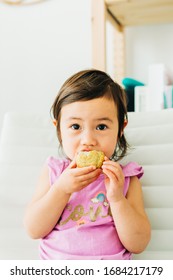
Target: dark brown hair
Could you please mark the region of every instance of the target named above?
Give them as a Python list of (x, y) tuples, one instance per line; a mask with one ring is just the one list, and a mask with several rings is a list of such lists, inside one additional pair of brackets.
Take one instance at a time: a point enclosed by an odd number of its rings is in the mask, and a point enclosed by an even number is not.
[(112, 99), (117, 107), (119, 128), (118, 133), (118, 140), (116, 149), (111, 159), (117, 160), (125, 156), (128, 146), (127, 142), (124, 135), (122, 133), (124, 126), (124, 121), (127, 120), (127, 106), (126, 95), (124, 91), (118, 83), (114, 82), (108, 74), (103, 71), (92, 69), (81, 71), (73, 75), (67, 79), (60, 89), (58, 94), (51, 108), (51, 110), (53, 117), (57, 122), (57, 132), (58, 138), (61, 143), (60, 130), (60, 123), (61, 111), (62, 107), (68, 104), (79, 101), (85, 101), (94, 99), (99, 98), (105, 96), (108, 98)]

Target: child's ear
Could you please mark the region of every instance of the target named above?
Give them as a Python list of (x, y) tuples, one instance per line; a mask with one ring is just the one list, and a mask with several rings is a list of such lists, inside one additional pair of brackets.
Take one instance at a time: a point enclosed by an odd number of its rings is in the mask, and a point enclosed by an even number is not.
[[(61, 134), (58, 128), (58, 139), (61, 145), (62, 142), (61, 135)], [(57, 128), (57, 120), (54, 119), (52, 122), (55, 127)]]
[(127, 125), (128, 124), (128, 120), (126, 118), (124, 121), (123, 128), (121, 132), (121, 137), (123, 135), (124, 129)]
[(128, 122), (128, 120), (126, 118), (124, 121), (123, 129), (127, 126)]
[(57, 126), (57, 121), (55, 119), (51, 122), (53, 122), (54, 126)]

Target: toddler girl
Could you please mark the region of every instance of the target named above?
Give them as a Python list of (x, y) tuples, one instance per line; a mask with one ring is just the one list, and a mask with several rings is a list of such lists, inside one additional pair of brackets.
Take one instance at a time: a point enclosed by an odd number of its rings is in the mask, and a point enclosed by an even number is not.
[[(27, 209), (25, 217), (25, 227), (32, 238), (40, 238), (40, 259), (90, 259), (110, 259), (114, 260), (131, 259), (132, 253), (140, 253), (145, 249), (150, 239), (150, 225), (144, 209), (141, 186), (139, 179), (143, 174), (143, 168), (132, 161), (123, 167), (118, 161), (125, 156), (128, 146), (124, 134), (124, 129), (127, 124), (126, 96), (122, 88), (116, 83), (104, 72), (97, 70), (85, 70), (77, 73), (68, 79), (61, 88), (52, 107), (52, 111), (59, 141), (65, 155), (64, 159), (49, 157), (41, 173), (35, 193), (32, 200)], [(76, 156), (80, 151), (101, 151), (106, 155), (101, 169), (93, 166), (78, 168), (76, 164)]]

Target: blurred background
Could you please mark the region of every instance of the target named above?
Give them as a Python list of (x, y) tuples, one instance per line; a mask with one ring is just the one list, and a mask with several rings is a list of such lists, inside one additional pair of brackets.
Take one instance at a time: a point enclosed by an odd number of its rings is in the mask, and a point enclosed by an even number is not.
[[(95, 66), (92, 59), (92, 0), (45, 0), (35, 4), (29, 5), (10, 5), (1, 0), (0, 3), (0, 132), (2, 125), (2, 121), (5, 111), (23, 110), (48, 112), (54, 98), (58, 90), (67, 77), (77, 71)], [(124, 28), (125, 41), (124, 48), (124, 72), (117, 78), (120, 82), (124, 77), (130, 77), (138, 80), (145, 84), (148, 82), (148, 68), (151, 63), (163, 63), (168, 69), (171, 76), (173, 76), (173, 57), (172, 53), (173, 45), (173, 22), (168, 18), (168, 22), (153, 24), (149, 22), (147, 24), (131, 25)], [(116, 43), (112, 44), (112, 40), (116, 41), (113, 36), (111, 29), (108, 24), (107, 31), (107, 70), (116, 80), (116, 76), (112, 67), (112, 62), (115, 58), (114, 50)], [(28, 3), (33, 1), (25, 0), (24, 2)], [(11, 0), (11, 2), (17, 2), (17, 0)], [(97, 4), (102, 1), (98, 0)]]

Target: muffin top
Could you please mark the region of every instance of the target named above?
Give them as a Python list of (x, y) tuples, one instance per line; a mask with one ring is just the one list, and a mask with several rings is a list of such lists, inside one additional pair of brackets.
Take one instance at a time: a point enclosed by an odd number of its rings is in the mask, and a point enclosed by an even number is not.
[(76, 161), (77, 167), (96, 166), (94, 167), (99, 168), (102, 166), (104, 159), (105, 156), (103, 152), (101, 151), (91, 150), (93, 151), (83, 151), (79, 152), (76, 158)]

